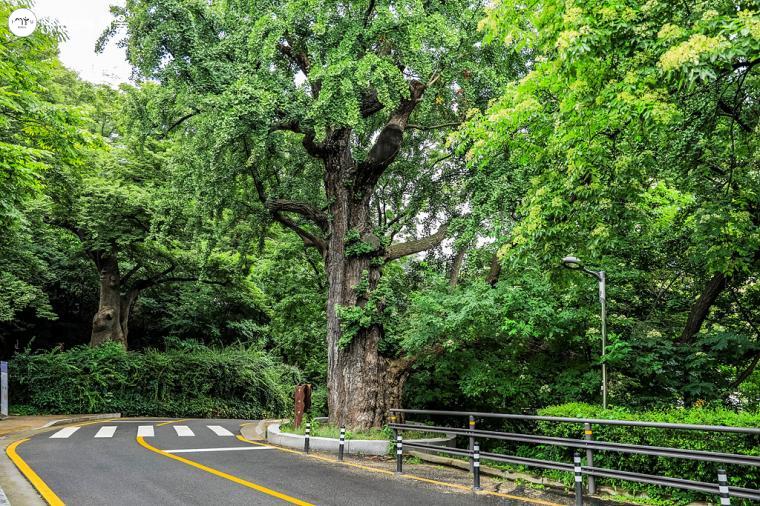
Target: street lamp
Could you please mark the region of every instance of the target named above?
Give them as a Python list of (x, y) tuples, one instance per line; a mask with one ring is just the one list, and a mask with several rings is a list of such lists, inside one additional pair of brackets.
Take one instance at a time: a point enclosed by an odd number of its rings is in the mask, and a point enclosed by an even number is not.
[(604, 271), (596, 271), (585, 268), (579, 258), (572, 256), (567, 256), (562, 259), (563, 266), (571, 270), (579, 270), (597, 279), (599, 284), (599, 298), (601, 306), (601, 322), (602, 344), (602, 385), (603, 409), (607, 410), (607, 391), (607, 365), (605, 361), (606, 351), (606, 339), (607, 335), (606, 324), (606, 279)]

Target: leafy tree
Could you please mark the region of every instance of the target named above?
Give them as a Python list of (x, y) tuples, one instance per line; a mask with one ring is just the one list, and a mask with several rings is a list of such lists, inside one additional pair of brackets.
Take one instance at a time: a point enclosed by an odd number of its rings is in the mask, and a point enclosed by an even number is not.
[[(78, 112), (61, 106), (62, 90), (55, 84), (55, 77), (64, 72), (57, 59), (57, 44), (62, 35), (57, 26), (43, 23), (31, 37), (19, 38), (9, 32), (6, 22), (0, 26), (0, 287), (0, 322), (11, 322), (20, 310), (30, 309), (43, 318), (55, 318), (42, 287), (46, 266), (36, 254), (34, 217), (26, 213), (26, 206), (43, 190), (43, 181), (46, 173), (78, 165), (76, 146), (84, 141), (81, 130), (81, 118)], [(20, 6), (17, 2), (2, 0), (0, 4), (0, 18), (7, 19), (12, 11)]]
[[(214, 208), (221, 201), (248, 212), (259, 223), (277, 222), (292, 231), (322, 256), (327, 277), (327, 332), (329, 407), (331, 420), (360, 428), (381, 424), (388, 409), (397, 404), (398, 391), (386, 391), (385, 385), (400, 384), (402, 370), (378, 352), (383, 333), (386, 303), (378, 289), (385, 264), (438, 245), (447, 236), (448, 222), (460, 212), (462, 166), (445, 145), (446, 130), (458, 124), (472, 106), (485, 105), (498, 83), (511, 75), (521, 58), (502, 58), (501, 51), (481, 45), (476, 29), (485, 2), (320, 2), (302, 0), (272, 3), (252, 0), (209, 2), (165, 0), (129, 0), (124, 8), (116, 8), (111, 34), (124, 24), (129, 58), (145, 77), (160, 81), (175, 117), (162, 122), (164, 132), (175, 131), (192, 138), (176, 162), (195, 169), (193, 179)], [(408, 242), (393, 243), (400, 233), (409, 238)]]
[(171, 193), (165, 181), (168, 172), (162, 160), (163, 145), (159, 142), (148, 144), (135, 143), (131, 137), (123, 134), (127, 127), (115, 119), (119, 112), (127, 108), (129, 90), (118, 91), (104, 86), (97, 87), (74, 80), (69, 84), (71, 102), (92, 104), (88, 109), (87, 126), (96, 140), (89, 149), (79, 151), (80, 164), (75, 170), (61, 171), (49, 177), (47, 211), (49, 223), (69, 231), (80, 241), (82, 249), (99, 273), (99, 306), (92, 322), (91, 345), (113, 340), (127, 346), (129, 317), (136, 300), (144, 290), (163, 284), (196, 281), (217, 284), (230, 284), (239, 263), (237, 258), (214, 249), (209, 228), (205, 238), (195, 235), (195, 230), (188, 226), (193, 213), (193, 202), (183, 202)]
[[(628, 2), (594, 0), (571, 2), (547, 1), (527, 6), (521, 2), (503, 1), (481, 23), (488, 42), (528, 55), (535, 65), (523, 79), (508, 86), (501, 97), (467, 126), (462, 146), (472, 164), (481, 168), (480, 186), (491, 192), (482, 197), (501, 216), (494, 228), (505, 263), (513, 269), (536, 264), (555, 273), (558, 259), (572, 252), (610, 271), (613, 342), (611, 358), (631, 375), (620, 379), (620, 391), (654, 388), (659, 394), (689, 399), (724, 397), (752, 373), (760, 358), (754, 315), (740, 307), (750, 307), (760, 256), (758, 173), (758, 18), (756, 2), (705, 1), (693, 6), (656, 0)], [(715, 324), (704, 333), (703, 325), (712, 312)], [(721, 363), (732, 366), (729, 373), (721, 370)]]

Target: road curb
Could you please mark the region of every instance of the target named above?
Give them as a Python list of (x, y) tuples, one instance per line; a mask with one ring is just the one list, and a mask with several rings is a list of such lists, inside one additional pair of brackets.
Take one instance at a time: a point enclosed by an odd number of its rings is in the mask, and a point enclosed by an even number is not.
[(37, 430), (57, 426), (103, 419), (109, 419), (120, 418), (122, 417), (121, 413), (108, 413), (104, 414), (83, 415), (76, 417), (64, 418), (51, 421), (40, 427), (32, 430)]
[(254, 421), (240, 425), (240, 435), (249, 440), (258, 441), (263, 441), (267, 439), (267, 430), (269, 425), (278, 424), (285, 422), (285, 419), (263, 419), (265, 420)]

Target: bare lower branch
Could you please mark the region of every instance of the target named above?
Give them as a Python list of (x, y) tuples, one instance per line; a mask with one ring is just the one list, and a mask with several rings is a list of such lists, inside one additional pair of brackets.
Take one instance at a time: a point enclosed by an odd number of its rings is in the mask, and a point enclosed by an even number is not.
[(280, 199), (266, 201), (266, 208), (273, 212), (294, 212), (308, 219), (318, 226), (325, 232), (328, 228), (328, 218), (325, 213), (308, 203), (304, 202)]
[(325, 242), (323, 239), (301, 227), (293, 221), (280, 213), (274, 212), (272, 216), (274, 220), (280, 223), (294, 232), (302, 239), (305, 245), (317, 248), (321, 254), (325, 253), (327, 247)]
[(436, 246), (442, 242), (446, 238), (448, 229), (448, 224), (442, 224), (435, 233), (429, 236), (414, 240), (402, 243), (394, 244), (388, 247), (385, 257), (386, 261), (390, 261), (427, 250)]

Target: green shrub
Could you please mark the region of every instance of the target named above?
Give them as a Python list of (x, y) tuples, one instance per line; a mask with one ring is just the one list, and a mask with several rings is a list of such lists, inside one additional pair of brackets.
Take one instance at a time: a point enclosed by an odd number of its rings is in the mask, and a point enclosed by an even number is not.
[[(760, 455), (760, 436), (739, 434), (661, 429), (607, 425), (593, 425), (594, 439), (602, 441), (751, 455)], [(594, 466), (672, 477), (677, 477), (717, 484), (717, 469), (722, 466), (727, 470), (730, 486), (760, 489), (760, 468), (745, 466), (730, 466), (690, 460), (598, 451), (594, 453)], [(748, 427), (760, 427), (760, 413), (735, 412), (723, 409), (690, 408), (661, 411), (633, 412), (620, 408), (615, 408), (604, 411), (599, 407), (580, 403), (571, 403), (546, 408), (539, 411), (540, 415), (563, 417), (615, 419), (675, 423)], [(685, 504), (693, 500), (707, 498), (700, 495), (674, 489), (643, 485), (623, 481), (597, 478), (597, 483), (615, 486), (635, 492), (643, 492), (653, 498), (667, 498), (666, 504)], [(528, 445), (516, 447), (518, 455), (557, 461), (570, 462), (572, 451), (561, 447)], [(579, 424), (543, 422), (534, 425), (537, 433), (549, 436), (583, 439), (583, 426)], [(571, 478), (567, 473), (551, 474), (568, 482)], [(716, 497), (712, 496), (710, 500), (715, 501)]]
[(226, 417), (249, 419), (284, 415), (292, 405), (292, 387), (301, 380), (298, 371), (277, 361), (262, 351), (241, 346), (216, 349), (194, 344), (161, 351), (128, 352), (115, 342), (93, 348), (81, 346), (65, 351), (56, 350), (34, 353), (27, 351), (17, 355), (10, 361), (11, 396), (14, 403), (34, 406), (40, 413), (89, 413), (120, 412), (126, 416)]

